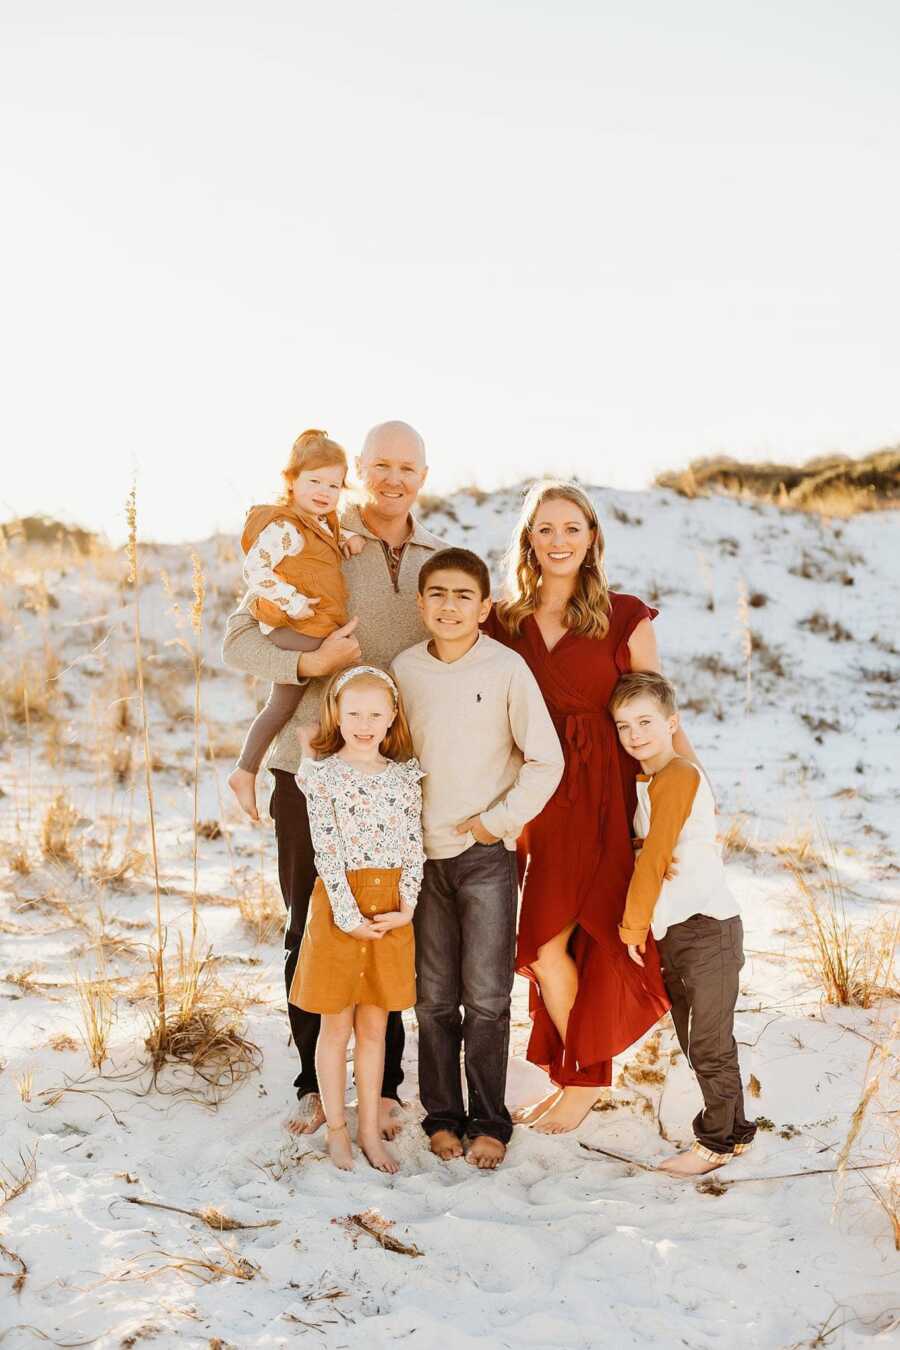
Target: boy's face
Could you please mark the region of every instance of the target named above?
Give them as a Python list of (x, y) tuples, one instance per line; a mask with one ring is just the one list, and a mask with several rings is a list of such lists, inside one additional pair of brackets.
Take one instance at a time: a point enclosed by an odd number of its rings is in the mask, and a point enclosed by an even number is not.
[(619, 706), (614, 713), (615, 726), (621, 743), (627, 753), (643, 763), (672, 753), (672, 740), (678, 725), (678, 714), (667, 715), (658, 702), (649, 695), (642, 694)]
[(428, 577), (423, 590), (418, 596), (418, 605), (426, 628), (433, 637), (454, 642), (473, 638), (477, 633), (479, 624), (486, 619), (491, 603), (490, 596), (482, 597), (477, 580), (465, 573), (456, 569), (442, 569), (434, 572)]

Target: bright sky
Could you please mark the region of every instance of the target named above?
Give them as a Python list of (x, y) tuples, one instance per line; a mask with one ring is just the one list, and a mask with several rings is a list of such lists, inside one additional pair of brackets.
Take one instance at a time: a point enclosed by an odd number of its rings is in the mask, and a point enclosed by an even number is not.
[(0, 111), (7, 134), (0, 241), (3, 256), (0, 516), (43, 510), (122, 537), (124, 501), (136, 467), (142, 533), (167, 540), (237, 529), (247, 505), (270, 497), (291, 439), (306, 426), (321, 426), (354, 451), (371, 423), (396, 416), (415, 423), (429, 444), (433, 491), (551, 471), (627, 487), (645, 486), (655, 471), (710, 452), (796, 458), (839, 449), (855, 453), (900, 440), (900, 79), (900, 12), (894, 0), (759, 0), (751, 5), (709, 0), (508, 0), (253, 3), (5, 0), (0, 38)]

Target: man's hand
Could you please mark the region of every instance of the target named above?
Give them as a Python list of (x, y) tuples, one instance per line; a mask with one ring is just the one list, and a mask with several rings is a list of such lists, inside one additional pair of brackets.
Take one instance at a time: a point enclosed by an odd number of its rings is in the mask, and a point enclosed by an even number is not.
[(456, 833), (460, 835), (471, 833), (477, 842), (486, 845), (498, 842), (499, 837), (491, 834), (482, 823), (480, 815), (475, 815), (464, 821), (456, 827)]
[(371, 920), (371, 925), (382, 935), (390, 930), (411, 924), (414, 911), (402, 908), (400, 910), (388, 912), (377, 916)]
[(627, 944), (628, 955), (632, 961), (640, 967), (644, 967), (644, 962), (642, 958), (646, 949), (646, 942), (638, 944)]
[(350, 931), (349, 936), (360, 941), (379, 940), (384, 936), (383, 932), (376, 928), (372, 922), (361, 920), (363, 921)]
[(356, 615), (346, 624), (329, 635), (317, 650), (299, 654), (297, 664), (298, 676), (302, 679), (327, 676), (352, 665), (359, 661), (361, 652), (357, 639), (353, 635), (358, 623)]
[(346, 559), (361, 553), (365, 545), (365, 539), (359, 534), (354, 534), (345, 537), (340, 546), (343, 557)]

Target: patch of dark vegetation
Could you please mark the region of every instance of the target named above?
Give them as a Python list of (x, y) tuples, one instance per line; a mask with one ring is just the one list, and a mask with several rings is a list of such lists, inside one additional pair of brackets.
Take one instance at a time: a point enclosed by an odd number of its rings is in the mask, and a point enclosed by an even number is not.
[(619, 506), (613, 506), (611, 513), (612, 517), (618, 522), (624, 525), (635, 526), (639, 526), (643, 524), (643, 518), (639, 516), (633, 516)]
[(686, 470), (665, 472), (656, 478), (655, 483), (690, 499), (719, 492), (751, 501), (768, 503), (785, 508), (837, 516), (851, 516), (863, 511), (892, 508), (900, 504), (900, 447), (890, 447), (859, 458), (839, 455), (814, 458), (800, 465), (741, 461), (723, 456), (693, 460)]
[(853, 634), (838, 621), (829, 619), (822, 611), (815, 611), (797, 624), (799, 627), (815, 634), (825, 636), (832, 642), (854, 642)]
[(55, 544), (69, 544), (78, 552), (87, 556), (100, 540), (96, 533), (80, 527), (68, 525), (45, 515), (36, 515), (17, 518), (0, 525), (0, 529), (9, 543), (19, 540), (24, 543)]
[(779, 678), (785, 677), (787, 672), (782, 659), (783, 653), (778, 649), (768, 644), (761, 634), (755, 630), (751, 630), (751, 648), (760, 668), (765, 672)]

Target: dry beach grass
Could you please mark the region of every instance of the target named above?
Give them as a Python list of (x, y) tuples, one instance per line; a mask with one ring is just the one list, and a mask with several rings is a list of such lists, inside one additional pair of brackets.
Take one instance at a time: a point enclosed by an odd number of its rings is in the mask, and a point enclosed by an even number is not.
[[(5, 1133), (0, 1135), (0, 1288), (21, 1300), (21, 1321), (60, 1343), (96, 1336), (241, 1344), (310, 1332), (324, 1343), (338, 1325), (349, 1347), (412, 1335), (432, 1314), (443, 1329), (474, 1300), (483, 1345), (514, 1335), (496, 1311), (533, 1298), (531, 1344), (580, 1345), (567, 1314), (605, 1273), (623, 1280), (661, 1240), (703, 1265), (710, 1250), (689, 1245), (718, 1224), (740, 1258), (769, 1247), (787, 1263), (783, 1234), (823, 1243), (812, 1255), (841, 1291), (851, 1269), (861, 1317), (883, 1316), (859, 1291), (884, 1287), (884, 1246), (898, 1237), (897, 1127), (896, 926), (882, 897), (899, 874), (878, 747), (896, 721), (897, 651), (864, 603), (869, 556), (820, 513), (825, 500), (870, 511), (874, 493), (831, 476), (813, 509), (794, 483), (770, 492), (779, 514), (702, 496), (719, 488), (768, 503), (766, 483), (747, 467), (741, 479), (700, 474), (692, 496), (606, 494), (611, 554), (624, 587), (640, 592), (652, 579), (649, 530), (671, 518), (679, 565), (665, 574), (660, 608), (678, 616), (664, 641), (723, 792), (725, 846), (750, 922), (760, 922), (742, 985), (740, 1038), (754, 1110), (770, 1121), (758, 1153), (707, 1192), (663, 1196), (651, 1162), (683, 1140), (693, 1111), (689, 1071), (666, 1024), (621, 1058), (616, 1081), (577, 1140), (515, 1142), (507, 1172), (487, 1181), (433, 1165), (420, 1146), (414, 1109), (405, 1113), (401, 1178), (385, 1187), (358, 1171), (338, 1190), (316, 1140), (285, 1143), (279, 1129), (295, 1071), (284, 1018), (280, 942), (283, 917), (270, 830), (245, 825), (222, 796), (222, 775), (260, 692), (217, 666), (221, 628), (239, 583), (232, 540), (163, 548), (139, 540), (134, 496), (126, 551), (49, 523), (5, 532), (1, 545), (0, 814), (0, 1011), (7, 1038), (0, 1046)], [(517, 495), (464, 492), (450, 502), (460, 540), (498, 558)], [(79, 1216), (59, 1280), (68, 1308), (56, 1323), (35, 1292), (57, 1276), (40, 1234)], [(672, 1290), (667, 1323), (614, 1329), (621, 1342), (664, 1346), (699, 1325)], [(812, 1281), (796, 1275), (798, 1345), (827, 1322)], [(821, 1200), (779, 1194), (767, 1178), (797, 1175)], [(120, 1323), (77, 1291), (125, 1299)], [(746, 1327), (719, 1308), (718, 1324), (740, 1348)], [(557, 1242), (566, 1257), (546, 1284), (540, 1266)], [(310, 1289), (342, 1311), (320, 1318)], [(521, 1072), (525, 1017), (520, 1010), (515, 1069)], [(851, 730), (865, 714), (873, 728), (865, 743)], [(878, 478), (876, 496), (893, 505), (891, 482)], [(261, 1324), (243, 1320), (241, 1309), (268, 1309)], [(487, 1274), (467, 1261), (474, 1248), (486, 1254)], [(456, 528), (436, 503), (434, 528)], [(670, 1276), (659, 1262), (644, 1289)]]

